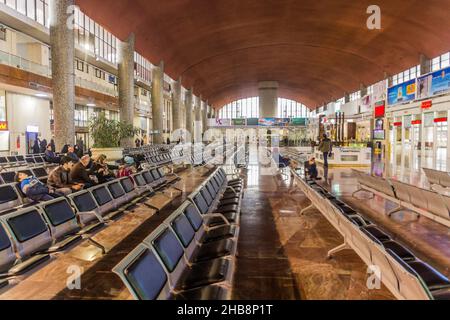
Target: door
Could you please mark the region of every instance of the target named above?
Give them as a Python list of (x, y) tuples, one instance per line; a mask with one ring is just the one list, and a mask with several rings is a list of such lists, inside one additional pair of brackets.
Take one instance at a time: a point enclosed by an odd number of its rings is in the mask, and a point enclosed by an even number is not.
[(35, 142), (38, 138), (38, 133), (36, 133), (26, 132), (26, 153), (29, 154), (33, 154), (33, 147)]

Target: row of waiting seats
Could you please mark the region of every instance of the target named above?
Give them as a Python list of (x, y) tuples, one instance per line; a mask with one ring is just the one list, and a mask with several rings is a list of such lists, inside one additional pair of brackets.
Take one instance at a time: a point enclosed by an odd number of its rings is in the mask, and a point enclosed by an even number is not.
[[(206, 148), (215, 153), (214, 150), (215, 143), (206, 147), (202, 144), (198, 144), (194, 145), (190, 144), (184, 145), (177, 145), (171, 148), (170, 151), (165, 151), (155, 155), (150, 155), (147, 153), (138, 154), (144, 156), (146, 163), (150, 168), (155, 167), (171, 165), (176, 165), (189, 164), (195, 166), (204, 166), (210, 164), (220, 165), (213, 155), (211, 152), (205, 152)], [(230, 156), (234, 153), (234, 145), (228, 144), (223, 149), (223, 157)]]
[(447, 172), (440, 171), (432, 169), (424, 168), (422, 168), (431, 186), (433, 187), (438, 186), (436, 187), (450, 188), (450, 174)]
[(34, 267), (54, 257), (54, 253), (63, 251), (79, 240), (86, 239), (106, 252), (105, 248), (91, 239), (89, 235), (100, 228), (105, 226), (112, 220), (123, 214), (133, 206), (140, 205), (153, 209), (160, 210), (144, 202), (150, 197), (154, 195), (156, 191), (161, 190), (173, 182), (168, 180), (163, 169), (156, 169), (149, 171), (143, 171), (132, 176), (119, 179), (73, 194), (36, 205), (6, 213), (0, 216), (0, 286), (7, 286), (10, 280), (24, 274)]
[(219, 168), (201, 185), (187, 199), (162, 225), (153, 232), (117, 265), (113, 270), (122, 280), (135, 299), (148, 300), (158, 299), (163, 300), (173, 299), (180, 300), (221, 300), (230, 299), (232, 286), (239, 229), (240, 204), (243, 192), (243, 181), (239, 179), (228, 180), (223, 168)]
[(432, 299), (443, 300), (450, 300), (450, 281), (442, 274), (429, 265), (418, 258), (407, 248), (396, 241), (372, 222), (364, 217), (355, 210), (337, 198), (315, 182), (305, 178), (303, 174), (293, 170), (298, 185), (312, 203), (342, 235), (344, 239), (344, 244), (329, 252), (330, 257), (341, 250), (348, 249), (353, 249), (368, 266), (376, 266), (380, 268), (381, 280), (397, 299), (418, 300), (428, 300)]
[(46, 165), (47, 163), (45, 158), (45, 154), (34, 154), (36, 155), (16, 156), (0, 156), (0, 172), (13, 168), (24, 167), (30, 167), (38, 165)]
[(358, 182), (360, 188), (352, 194), (354, 196), (360, 191), (364, 190), (380, 196), (398, 205), (398, 207), (388, 213), (390, 215), (405, 208), (414, 212), (419, 216), (422, 215), (437, 222), (446, 226), (450, 226), (450, 197), (433, 191), (424, 189), (391, 179), (386, 179), (368, 174), (355, 170), (353, 170)]

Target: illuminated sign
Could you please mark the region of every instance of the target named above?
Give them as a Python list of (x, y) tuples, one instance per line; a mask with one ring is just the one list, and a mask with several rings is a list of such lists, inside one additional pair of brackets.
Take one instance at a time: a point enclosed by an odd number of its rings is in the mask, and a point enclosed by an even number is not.
[(426, 101), (422, 102), (421, 107), (423, 109), (428, 109), (432, 107), (432, 101), (430, 100), (428, 101)]
[(8, 122), (6, 121), (0, 121), (0, 131), (8, 131)]
[(39, 133), (39, 127), (35, 126), (27, 126), (27, 128), (26, 132), (31, 133)]

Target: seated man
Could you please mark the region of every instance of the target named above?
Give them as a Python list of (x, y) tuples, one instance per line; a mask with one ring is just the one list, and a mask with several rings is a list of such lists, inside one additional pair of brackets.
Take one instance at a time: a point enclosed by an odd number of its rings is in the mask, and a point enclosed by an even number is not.
[(320, 178), (318, 178), (318, 174), (317, 165), (314, 157), (309, 160), (310, 161), (305, 162), (305, 173), (308, 174), (309, 174), (309, 178), (313, 180), (320, 180)]
[(76, 163), (80, 160), (80, 159), (77, 154), (76, 155), (75, 148), (73, 146), (69, 146), (68, 148), (68, 152), (67, 152), (66, 156), (70, 158)]
[(63, 157), (59, 166), (53, 170), (50, 174), (48, 178), (48, 185), (56, 189), (56, 191), (62, 194), (67, 195), (80, 190), (84, 187), (82, 186), (84, 185), (72, 183), (70, 176), (70, 172), (73, 167), (75, 163), (71, 158), (67, 157)]
[(45, 160), (50, 163), (54, 163), (59, 164), (61, 160), (61, 158), (57, 156), (55, 152), (53, 152), (51, 143), (49, 144), (46, 149), (45, 154)]
[(89, 188), (97, 184), (90, 176), (90, 171), (87, 169), (90, 163), (91, 158), (87, 155), (81, 158), (80, 162), (76, 163), (73, 167), (70, 172), (70, 178), (73, 183), (83, 185), (85, 189)]
[(26, 173), (22, 172), (18, 172), (15, 177), (15, 181), (20, 184), (20, 188), (24, 195), (28, 198), (34, 202), (43, 202), (52, 200), (57, 197), (62, 196), (61, 195), (48, 187), (35, 177), (30, 176)]
[(280, 167), (288, 167), (290, 164), (290, 159), (284, 157), (280, 155), (279, 156), (279, 163)]

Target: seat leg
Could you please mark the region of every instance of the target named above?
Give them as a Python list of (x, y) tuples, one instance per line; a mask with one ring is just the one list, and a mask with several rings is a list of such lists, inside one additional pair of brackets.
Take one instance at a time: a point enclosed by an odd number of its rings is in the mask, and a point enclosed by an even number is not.
[(305, 208), (300, 211), (300, 216), (301, 216), (307, 211), (316, 207), (315, 206), (312, 202), (308, 207)]
[(395, 213), (400, 211), (404, 209), (401, 205), (397, 205), (397, 207), (391, 210), (387, 213), (387, 216), (390, 217)]
[(333, 249), (328, 252), (327, 257), (329, 259), (333, 258), (334, 255), (344, 250), (352, 249), (351, 248), (345, 241), (343, 244)]
[[(352, 193), (352, 197), (356, 199), (360, 200), (360, 198), (358, 198), (357, 199), (356, 194), (362, 191), (367, 191), (368, 193), (368, 191), (361, 188), (359, 188), (359, 189)], [(374, 198), (374, 194), (373, 193), (369, 193), (371, 194), (371, 197), (369, 198), (366, 199), (369, 200), (370, 200)], [(364, 200), (366, 200), (365, 198)]]

